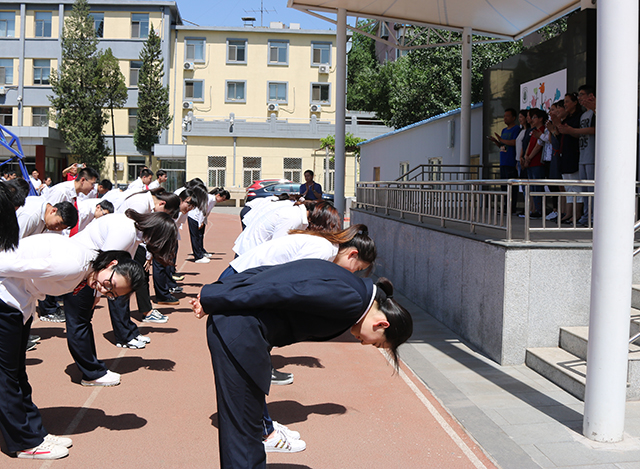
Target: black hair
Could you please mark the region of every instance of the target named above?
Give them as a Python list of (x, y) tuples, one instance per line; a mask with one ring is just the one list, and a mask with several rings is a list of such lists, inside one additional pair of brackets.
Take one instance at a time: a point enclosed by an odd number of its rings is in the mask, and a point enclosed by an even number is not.
[(562, 99), (552, 104), (555, 105), (556, 107), (560, 107), (564, 109), (564, 99)]
[(176, 224), (173, 219), (168, 213), (162, 212), (154, 212), (146, 214), (141, 214), (131, 208), (125, 211), (126, 216), (135, 221), (135, 228), (142, 232), (143, 237), (147, 249), (159, 263), (166, 266), (173, 265), (174, 261), (174, 254), (178, 245), (178, 233)]
[(286, 193), (282, 193), (276, 196), (279, 199), (275, 201), (280, 201), (291, 200), (291, 194)]
[(516, 118), (518, 114), (518, 113), (515, 109), (511, 108), (507, 108), (506, 110), (505, 108), (505, 113), (508, 112), (512, 115), (512, 117)]
[(198, 183), (194, 183), (184, 191), (190, 190), (191, 197), (194, 204), (201, 212), (206, 213), (208, 205), (208, 194), (205, 186)]
[(541, 109), (536, 108), (529, 111), (535, 116), (539, 118), (544, 122), (545, 124), (548, 119), (548, 115), (545, 111)]
[(5, 173), (9, 176), (17, 176), (17, 174), (15, 170), (10, 170)]
[(96, 205), (99, 206), (105, 211), (109, 213), (114, 213), (115, 209), (112, 203), (108, 200), (102, 200), (101, 202)]
[(230, 198), (230, 193), (222, 187), (219, 188), (217, 187), (208, 192), (210, 193), (208, 194), (215, 195), (219, 195), (227, 200), (231, 199)]
[(340, 215), (332, 204), (327, 201), (317, 201), (307, 201), (303, 202), (309, 212), (308, 219), (308, 230), (313, 231), (318, 231), (335, 232), (340, 230), (342, 225)]
[(388, 351), (394, 366), (397, 372), (399, 365), (399, 360), (398, 347), (409, 339), (413, 332), (413, 321), (410, 313), (393, 298), (393, 284), (386, 278), (380, 277), (376, 283), (377, 289), (375, 299), (378, 304), (379, 309), (384, 313), (389, 323), (389, 327), (385, 329), (385, 339), (389, 346)]
[(311, 174), (312, 178), (314, 176), (314, 172), (311, 170), (306, 170), (304, 173), (304, 175), (309, 174), (307, 173)]
[(587, 84), (580, 86), (578, 89), (578, 91), (584, 91), (587, 95), (592, 94), (595, 96), (596, 92), (596, 91), (595, 87), (589, 84)]
[(190, 188), (194, 186), (200, 186), (204, 188), (206, 191), (206, 186), (203, 181), (199, 178), (193, 178), (185, 183), (185, 187)]
[(362, 224), (357, 224), (350, 227), (346, 230), (344, 230), (347, 235), (347, 238), (351, 237), (351, 239), (339, 244), (339, 249), (342, 249), (352, 247), (356, 248), (358, 252), (358, 258), (364, 262), (371, 264), (376, 261), (377, 251), (374, 241), (368, 236), (368, 229), (366, 225)]
[(94, 271), (98, 272), (107, 268), (109, 264), (115, 260), (117, 264), (113, 266), (113, 271), (117, 273), (127, 280), (129, 284), (130, 291), (127, 297), (140, 288), (145, 283), (145, 273), (144, 269), (137, 261), (133, 260), (128, 252), (124, 251), (98, 251), (97, 257), (91, 262), (91, 266)]
[(162, 187), (158, 187), (149, 191), (153, 196), (160, 200), (165, 202), (164, 211), (169, 214), (172, 218), (176, 219), (179, 213), (180, 203), (180, 199), (178, 196)]
[(159, 169), (156, 173), (156, 177), (159, 178), (159, 177), (167, 175), (166, 171), (161, 169)]
[(71, 228), (76, 226), (78, 222), (78, 211), (71, 202), (63, 201), (52, 206), (57, 209), (57, 213), (61, 218), (63, 222), (67, 227)]
[(90, 167), (84, 167), (84, 168), (80, 170), (77, 174), (76, 180), (84, 177), (84, 178), (89, 181), (93, 179), (98, 180), (99, 180), (100, 175), (99, 174), (94, 168)]
[(14, 204), (13, 195), (6, 183), (0, 181), (0, 220), (3, 220), (0, 224), (0, 251), (9, 251), (14, 249), (18, 246), (20, 237), (19, 234), (19, 226), (15, 212), (17, 207)]
[(98, 184), (108, 191), (112, 190), (113, 186), (112, 182), (110, 180), (106, 179), (104, 179)]
[(10, 197), (15, 208), (16, 209), (24, 205), (26, 197), (28, 196), (30, 190), (30, 186), (28, 182), (21, 178), (18, 178), (7, 181), (3, 181), (6, 185), (10, 195)]
[(140, 175), (141, 179), (143, 177), (153, 176), (154, 174), (150, 169), (146, 168), (145, 168), (140, 171)]

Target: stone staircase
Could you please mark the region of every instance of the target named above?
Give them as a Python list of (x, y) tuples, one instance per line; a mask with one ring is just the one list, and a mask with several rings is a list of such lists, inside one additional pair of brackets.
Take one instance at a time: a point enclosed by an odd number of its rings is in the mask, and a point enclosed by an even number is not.
[[(585, 391), (587, 362), (588, 326), (580, 326), (576, 327), (560, 327), (559, 347), (531, 348), (527, 349), (525, 364), (577, 398), (583, 400)], [(627, 385), (627, 400), (640, 400), (640, 346), (633, 344), (629, 344), (629, 359)], [(633, 285), (632, 292), (632, 307), (630, 317), (630, 337), (640, 332), (640, 285)], [(640, 344), (640, 338), (634, 342)]]

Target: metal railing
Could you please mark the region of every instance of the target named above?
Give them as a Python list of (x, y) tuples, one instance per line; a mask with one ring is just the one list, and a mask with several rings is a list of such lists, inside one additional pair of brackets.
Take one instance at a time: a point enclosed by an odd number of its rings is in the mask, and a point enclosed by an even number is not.
[[(362, 182), (357, 185), (356, 196), (356, 207), (398, 217), (403, 219), (413, 215), (419, 223), (427, 219), (438, 221), (443, 228), (449, 223), (467, 224), (471, 233), (475, 233), (477, 227), (486, 227), (501, 232), (502, 236), (510, 241), (514, 238), (513, 228), (512, 197), (522, 188), (524, 195), (524, 227), (523, 240), (531, 241), (531, 234), (542, 232), (549, 234), (568, 232), (592, 232), (593, 182), (584, 180), (533, 180), (525, 179), (493, 180), (418, 181)], [(572, 215), (572, 221), (569, 225), (546, 220), (547, 207), (553, 198), (558, 201), (559, 197), (572, 197), (573, 201), (567, 204), (567, 209)], [(541, 197), (541, 219), (533, 224), (528, 208), (531, 204), (531, 197)], [(576, 222), (582, 215), (579, 211), (578, 198), (589, 200), (586, 225), (581, 225)], [(580, 192), (574, 192), (565, 190), (570, 186), (579, 186)], [(546, 192), (544, 186), (555, 189), (555, 192)], [(543, 192), (535, 192), (534, 187), (540, 187)]]
[(480, 179), (481, 176), (482, 166), (478, 165), (451, 165), (429, 164), (423, 164), (415, 167), (406, 173), (400, 176), (396, 181), (451, 181)]

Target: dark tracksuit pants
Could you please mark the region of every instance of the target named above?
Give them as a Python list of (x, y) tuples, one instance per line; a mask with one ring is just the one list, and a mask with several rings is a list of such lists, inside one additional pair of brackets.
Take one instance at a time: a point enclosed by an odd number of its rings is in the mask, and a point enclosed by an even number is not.
[[(149, 282), (149, 273), (145, 269), (145, 278), (146, 280), (143, 284), (135, 293), (139, 312), (142, 314), (148, 314), (153, 308), (150, 297)], [(134, 259), (143, 266), (146, 264), (146, 249), (139, 245), (134, 255)]]
[(6, 304), (0, 300), (0, 429), (4, 437), (7, 449), (11, 453), (32, 448), (41, 444), (48, 433), (44, 428), (39, 410), (32, 400), (32, 389), (28, 381), (26, 370), (26, 349), (31, 325), (33, 318), (29, 319), (25, 325), (22, 312)]
[(202, 230), (199, 227), (198, 222), (188, 217), (188, 222), (192, 249), (195, 260), (205, 257), (206, 252), (203, 245), (204, 231), (204, 226)]

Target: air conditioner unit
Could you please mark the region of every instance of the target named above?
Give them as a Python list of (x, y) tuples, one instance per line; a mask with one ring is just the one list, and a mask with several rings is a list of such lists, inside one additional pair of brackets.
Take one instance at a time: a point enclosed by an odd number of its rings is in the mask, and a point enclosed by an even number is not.
[(330, 69), (329, 65), (323, 64), (324, 65), (320, 65), (318, 69), (320, 75), (321, 74), (328, 74), (330, 73)]
[(7, 91), (7, 88), (4, 86), (0, 86), (0, 95), (6, 95)]
[(273, 112), (274, 112), (278, 111), (279, 107), (280, 106), (276, 103), (269, 103), (268, 106), (268, 111)]
[(116, 165), (116, 170), (119, 171), (124, 171), (124, 163), (122, 162), (117, 162)]
[(193, 102), (189, 101), (183, 101), (182, 107), (184, 108), (182, 109), (193, 109)]
[(310, 112), (313, 113), (317, 113), (321, 112), (322, 108), (321, 105), (316, 104), (312, 104), (310, 107)]
[(184, 62), (184, 67), (183, 65), (184, 70), (194, 70), (194, 63), (192, 62)]

